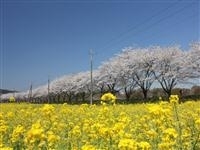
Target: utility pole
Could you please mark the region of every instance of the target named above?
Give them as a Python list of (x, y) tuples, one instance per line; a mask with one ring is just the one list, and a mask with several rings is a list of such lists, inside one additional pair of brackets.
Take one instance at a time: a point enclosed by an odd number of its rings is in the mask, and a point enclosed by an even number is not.
[(47, 92), (48, 103), (50, 103), (50, 95), (49, 97), (50, 89), (50, 80), (48, 76), (48, 85), (47, 89), (48, 87)]
[(91, 83), (90, 92), (90, 103), (92, 106), (93, 100), (93, 52), (94, 51), (90, 50), (90, 85)]
[(2, 91), (3, 89), (1, 87), (0, 92), (0, 104), (2, 102), (1, 95), (2, 95)]
[(31, 83), (28, 95), (28, 99), (30, 103), (32, 100), (32, 83)]

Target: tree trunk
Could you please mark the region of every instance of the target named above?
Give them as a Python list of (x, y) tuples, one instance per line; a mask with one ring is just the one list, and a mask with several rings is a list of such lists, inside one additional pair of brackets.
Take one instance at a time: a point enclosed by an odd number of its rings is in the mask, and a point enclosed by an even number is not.
[(170, 97), (171, 95), (171, 91), (173, 90), (169, 89), (166, 93), (167, 93), (168, 101)]
[(147, 101), (148, 91), (149, 90), (143, 89), (142, 90), (144, 98), (144, 102), (146, 102)]
[(124, 89), (126, 97), (126, 100), (129, 102), (130, 101), (131, 93), (132, 92), (128, 91), (129, 90), (125, 87)]

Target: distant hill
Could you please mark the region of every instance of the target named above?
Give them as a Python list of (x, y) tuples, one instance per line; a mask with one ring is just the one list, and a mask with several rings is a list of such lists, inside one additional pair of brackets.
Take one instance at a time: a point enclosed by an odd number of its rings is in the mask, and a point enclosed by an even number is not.
[(0, 94), (1, 94), (14, 93), (18, 91), (9, 90), (5, 89), (0, 89)]

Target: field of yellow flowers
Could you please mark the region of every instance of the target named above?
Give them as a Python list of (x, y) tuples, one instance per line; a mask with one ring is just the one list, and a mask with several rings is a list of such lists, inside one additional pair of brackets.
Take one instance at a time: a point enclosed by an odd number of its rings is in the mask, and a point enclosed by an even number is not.
[(40, 104), (11, 103), (7, 104), (0, 104), (0, 150), (13, 149), (19, 150), (24, 149), (33, 150), (49, 150), (53, 149), (60, 150), (180, 150), (192, 150), (200, 150), (200, 102), (194, 102), (192, 101), (179, 104), (176, 102), (176, 98), (172, 98), (171, 103), (164, 102), (153, 104), (107, 105), (89, 105), (85, 104), (81, 105), (72, 105), (64, 104), (60, 105)]

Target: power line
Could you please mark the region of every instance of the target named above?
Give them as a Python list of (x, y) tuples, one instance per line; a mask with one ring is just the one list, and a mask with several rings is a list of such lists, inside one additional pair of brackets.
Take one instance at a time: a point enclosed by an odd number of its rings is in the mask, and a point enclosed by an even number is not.
[[(175, 29), (172, 27), (176, 27), (173, 25), (176, 25), (182, 23), (184, 23), (179, 21), (183, 21), (187, 19), (194, 19), (194, 17), (198, 14), (193, 14), (191, 15), (190, 15), (185, 18), (183, 18), (177, 22), (176, 22), (172, 24), (169, 25), (172, 26), (170, 29)], [(147, 39), (148, 38), (150, 40), (154, 38), (156, 34), (152, 34), (154, 35), (147, 36), (144, 38), (142, 39)], [(161, 36), (156, 36), (159, 37)], [(166, 32), (165, 34), (167, 34)], [(159, 33), (160, 33), (160, 32), (159, 31)], [(157, 35), (158, 35), (158, 34), (157, 33)]]
[[(147, 30), (160, 23), (168, 18), (173, 16), (174, 14), (175, 13), (171, 14), (170, 14), (165, 17), (164, 17), (160, 19), (148, 26), (144, 29), (139, 30), (136, 32), (134, 33), (136, 34), (141, 33), (145, 30)], [(194, 3), (193, 3), (189, 5), (187, 5), (184, 7), (176, 11), (175, 14), (182, 12), (185, 8), (190, 7), (192, 5), (194, 5)], [(117, 42), (119, 43), (132, 36), (133, 35), (131, 35), (127, 36), (127, 37), (120, 40)]]
[[(108, 45), (109, 44), (116, 40), (122, 36), (123, 36), (130, 32), (135, 30), (142, 25), (150, 21), (154, 18), (160, 15), (168, 10), (178, 3), (180, 0), (176, 1), (178, 2), (172, 4), (165, 8), (157, 12), (148, 18), (149, 19), (144, 20), (137, 24), (133, 26), (128, 28), (125, 32), (122, 32), (118, 35), (105, 43), (104, 45)], [(101, 47), (99, 49), (105, 48), (105, 46)]]
[[(109, 46), (106, 46), (106, 45), (99, 48), (99, 50), (103, 50), (101, 49), (106, 48), (112, 47), (115, 43), (119, 43), (130, 37), (134, 34), (136, 34), (144, 32), (144, 31), (149, 29), (157, 24), (158, 24), (163, 21), (172, 16), (177, 14), (181, 12), (188, 7), (190, 7), (195, 4), (195, 1), (189, 5), (187, 5), (176, 11), (167, 15), (167, 16), (161, 18), (149, 25), (144, 29), (136, 30), (138, 26), (139, 27), (140, 27), (144, 24), (150, 21), (154, 18), (158, 16), (162, 13), (166, 11), (170, 8), (172, 7), (179, 2), (181, 1), (179, 1), (177, 2), (176, 3), (169, 6), (163, 10), (162, 10), (158, 12), (162, 12), (158, 14), (157, 12), (158, 15), (154, 15), (152, 16), (148, 19), (139, 24), (138, 24), (135, 26), (129, 29), (128, 31), (124, 32), (123, 32), (118, 36), (114, 38), (107, 42), (108, 43), (107, 45)], [(133, 28), (133, 32), (135, 30), (137, 31), (134, 32), (130, 35), (123, 38), (120, 39), (122, 40), (119, 40), (112, 44), (108, 44), (111, 43), (112, 43), (112, 40), (113, 42), (115, 38), (116, 40), (123, 35), (129, 32), (130, 33)]]
[(182, 0), (178, 0), (178, 1), (170, 5), (165, 8), (158, 11), (148, 18), (133, 26), (128, 28), (126, 31), (119, 33), (119, 35), (118, 35), (105, 43), (104, 46), (103, 46), (98, 49), (102, 49), (106, 47), (106, 45), (108, 45), (114, 41), (130, 32), (134, 31), (135, 30), (139, 27), (140, 27), (148, 22), (149, 22), (156, 17), (159, 16), (167, 11), (175, 5), (181, 1)]
[[(85, 1), (81, 0), (55, 0), (57, 1), (53, 0), (33, 0), (35, 1), (30, 0), (26, 1), (28, 0), (7, 0), (6, 3), (17, 3), (34, 4), (38, 3), (42, 4), (40, 3), (47, 4), (47, 3), (54, 4), (61, 4), (76, 3), (74, 4), (79, 3), (87, 4), (90, 3), (94, 4), (97, 3), (103, 3), (107, 4), (111, 3), (115, 4), (128, 3), (159, 3), (157, 2), (162, 3), (172, 3), (175, 1), (171, 0), (161, 0), (163, 1), (157, 0), (83, 0)], [(184, 2), (188, 2), (189, 4), (190, 0), (184, 0)]]

